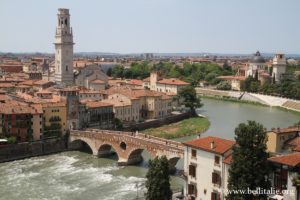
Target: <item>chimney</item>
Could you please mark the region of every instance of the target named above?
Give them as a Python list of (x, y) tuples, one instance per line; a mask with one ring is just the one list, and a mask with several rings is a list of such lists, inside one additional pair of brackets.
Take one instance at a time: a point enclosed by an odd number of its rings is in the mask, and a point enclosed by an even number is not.
[(214, 149), (215, 148), (215, 144), (213, 140), (210, 144), (211, 149)]

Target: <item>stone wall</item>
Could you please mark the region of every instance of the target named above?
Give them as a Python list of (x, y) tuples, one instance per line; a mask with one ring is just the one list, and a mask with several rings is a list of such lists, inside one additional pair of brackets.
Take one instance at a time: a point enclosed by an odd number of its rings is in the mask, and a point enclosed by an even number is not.
[(48, 154), (60, 152), (66, 150), (67, 146), (65, 141), (64, 139), (56, 138), (52, 138), (54, 139), (49, 139), (42, 141), (38, 141), (30, 143), (23, 143), (11, 145), (0, 146), (0, 162), (12, 161), (14, 160), (27, 158), (35, 156), (47, 155)]
[(188, 118), (191, 117), (190, 111), (185, 113), (178, 114), (176, 115), (172, 115), (161, 119), (157, 119), (140, 123), (138, 124), (133, 125), (127, 128), (125, 128), (125, 131), (134, 131), (138, 130), (139, 131), (150, 128), (154, 128), (158, 127), (172, 123), (174, 123)]

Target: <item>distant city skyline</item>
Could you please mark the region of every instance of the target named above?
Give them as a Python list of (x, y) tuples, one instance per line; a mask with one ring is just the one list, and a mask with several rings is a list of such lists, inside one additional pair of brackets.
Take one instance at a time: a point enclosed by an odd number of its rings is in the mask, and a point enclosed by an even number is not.
[(57, 16), (58, 8), (70, 8), (71, 24), (73, 28), (75, 47), (74, 52), (103, 52), (128, 54), (148, 52), (153, 53), (199, 53), (250, 54), (258, 50), (269, 53), (280, 52), (291, 54), (300, 54), (300, 28), (298, 22), (300, 15), (298, 11), (300, 7), (300, 1), (296, 0), (269, 0), (261, 1), (257, 0), (247, 1), (232, 0), (224, 1), (213, 0), (209, 1), (201, 0), (191, 0), (187, 1), (175, 0), (134, 0), (88, 1), (90, 2), (63, 0), (44, 1), (32, 0), (23, 1), (11, 0), (0, 0), (0, 22), (2, 26), (0, 34), (0, 52), (35, 52), (54, 53), (54, 36), (57, 23)]

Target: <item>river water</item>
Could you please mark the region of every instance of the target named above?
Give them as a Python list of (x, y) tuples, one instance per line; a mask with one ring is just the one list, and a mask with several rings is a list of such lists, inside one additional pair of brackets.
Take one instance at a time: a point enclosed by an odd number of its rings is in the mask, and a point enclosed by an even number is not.
[[(141, 199), (143, 195), (147, 161), (143, 162), (140, 166), (136, 166), (120, 167), (116, 166), (116, 158), (108, 159), (94, 157), (90, 154), (75, 151), (73, 152), (66, 152), (53, 155), (38, 157), (0, 164), (0, 200), (24, 200), (28, 199), (37, 200), (47, 199), (58, 200), (125, 200)], [(263, 124), (266, 128), (279, 127), (286, 127), (300, 120), (300, 115), (274, 108), (216, 100), (207, 99), (203, 99), (204, 107), (199, 110), (200, 113), (207, 116), (211, 123), (211, 128), (202, 136), (211, 135), (230, 139), (234, 138), (234, 128), (240, 123), (249, 120), (255, 120)], [(181, 188), (184, 182), (180, 178), (171, 176), (171, 184), (174, 189)], [(188, 140), (196, 137), (196, 136), (182, 138), (176, 140), (183, 141)], [(146, 161), (149, 157), (149, 155), (145, 151), (144, 155)], [(182, 168), (182, 161), (177, 164), (177, 168)]]

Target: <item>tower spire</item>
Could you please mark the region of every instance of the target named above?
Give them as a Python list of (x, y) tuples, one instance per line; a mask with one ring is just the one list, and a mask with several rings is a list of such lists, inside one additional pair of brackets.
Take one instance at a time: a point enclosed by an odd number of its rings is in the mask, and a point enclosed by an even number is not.
[(74, 80), (73, 69), (73, 38), (72, 29), (70, 25), (70, 18), (69, 9), (59, 8), (58, 11), (57, 18), (58, 16), (55, 38), (55, 82), (59, 84), (64, 84), (68, 85), (73, 84)]

